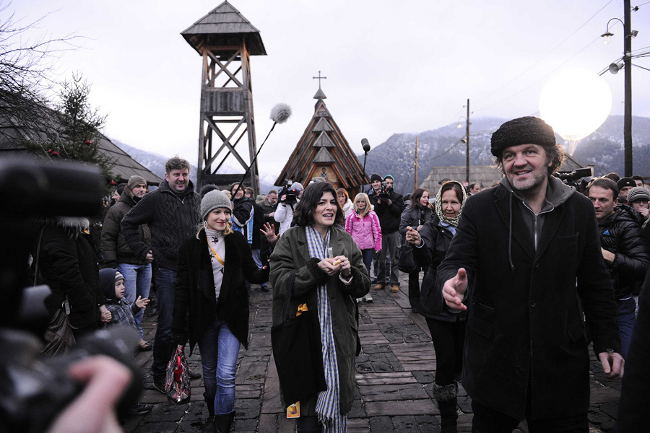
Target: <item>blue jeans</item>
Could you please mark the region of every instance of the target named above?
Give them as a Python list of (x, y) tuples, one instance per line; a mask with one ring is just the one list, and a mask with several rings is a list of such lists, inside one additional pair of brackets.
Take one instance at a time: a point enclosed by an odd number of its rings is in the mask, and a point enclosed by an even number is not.
[[(118, 269), (124, 277), (125, 295), (126, 300), (130, 303), (134, 303), (138, 296), (142, 296), (142, 298), (148, 298), (150, 290), (152, 274), (151, 264), (141, 265), (125, 264), (118, 264)], [(143, 337), (143, 332), (141, 325), (144, 309), (140, 309), (134, 316), (135, 322), (141, 340)]]
[(621, 345), (621, 356), (626, 359), (630, 344), (635, 320), (635, 310), (636, 304), (634, 298), (623, 300), (617, 300), (617, 322), (620, 331)]
[(174, 351), (175, 347), (172, 337), (171, 327), (175, 296), (175, 288), (177, 275), (175, 271), (162, 268), (157, 268), (155, 273), (158, 302), (158, 320), (154, 343), (152, 369), (154, 380), (164, 379), (167, 365)]
[(240, 344), (239, 340), (232, 334), (224, 321), (217, 319), (208, 326), (198, 343), (200, 351), (204, 381), (205, 395), (206, 399), (214, 399), (215, 405), (214, 410), (216, 415), (228, 414), (234, 411), (235, 393), (235, 381), (236, 365)]

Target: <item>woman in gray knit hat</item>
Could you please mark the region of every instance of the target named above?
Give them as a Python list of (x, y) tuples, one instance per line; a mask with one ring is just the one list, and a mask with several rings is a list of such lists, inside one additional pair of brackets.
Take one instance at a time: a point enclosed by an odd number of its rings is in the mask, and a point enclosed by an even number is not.
[(232, 206), (230, 199), (221, 191), (216, 190), (206, 193), (202, 200), (200, 209), (203, 225), (195, 236), (185, 241), (179, 250), (177, 282), (172, 324), (172, 330), (175, 342), (182, 346), (189, 340), (191, 354), (197, 342), (200, 350), (205, 389), (204, 395), (209, 415), (203, 432), (229, 432), (234, 416), (235, 386), (235, 372), (240, 343), (248, 347), (249, 296), (245, 284), (245, 279), (252, 283), (263, 283), (268, 281), (269, 270), (267, 266), (259, 269), (252, 257), (248, 243), (241, 233), (232, 230), (230, 221)]

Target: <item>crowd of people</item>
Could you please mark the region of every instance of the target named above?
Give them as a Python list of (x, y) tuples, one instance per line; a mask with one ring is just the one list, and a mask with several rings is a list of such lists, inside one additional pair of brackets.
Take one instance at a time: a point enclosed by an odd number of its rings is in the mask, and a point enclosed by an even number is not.
[[(510, 432), (525, 418), (530, 432), (588, 431), (589, 347), (590, 342), (607, 377), (622, 377), (626, 359), (638, 350), (633, 343), (637, 302), (650, 262), (650, 193), (639, 176), (619, 178), (615, 173), (593, 179), (583, 193), (554, 176), (564, 156), (551, 127), (537, 117), (524, 117), (504, 123), (492, 136), (491, 150), (504, 176), (499, 183), (483, 190), (478, 182), (466, 186), (454, 179), (443, 180), (435, 195), (420, 187), (405, 197), (394, 190), (394, 176), (372, 174), (369, 190), (353, 194), (322, 179), (311, 180), (306, 187), (299, 183), (254, 198), (252, 189), (236, 183), (223, 190), (209, 184), (197, 192), (189, 179), (190, 163), (177, 157), (167, 161), (165, 179), (152, 193), (143, 178), (133, 175), (115, 195), (104, 216), (99, 246), (88, 236), (88, 220), (61, 217), (44, 225), (37, 249), (41, 279), (52, 287), (51, 310), (67, 301), (75, 336), (118, 321), (139, 331), (139, 350), (153, 350), (153, 386), (164, 394), (167, 363), (178, 345), (200, 349), (202, 373), (189, 371), (192, 378), (203, 376), (208, 414), (204, 432), (229, 432), (234, 416), (236, 364), (240, 346), (248, 347), (248, 323), (251, 282), (273, 295), (273, 325), (282, 323), (287, 304), (292, 311), (317, 311), (326, 389), (301, 402), (298, 432), (344, 432), (355, 393), (355, 355), (360, 347), (358, 332), (358, 302), (374, 302), (369, 289), (400, 293), (399, 258), (408, 248), (418, 266), (408, 274), (408, 296), (412, 312), (425, 317), (436, 354), (434, 394), (440, 411), (442, 433), (456, 432), (458, 384), (460, 380), (472, 399), (474, 432)], [(153, 343), (144, 340), (141, 323), (153, 283), (156, 292), (157, 326)], [(139, 404), (135, 414), (151, 409)], [(287, 286), (292, 286), (291, 298), (286, 300)]]

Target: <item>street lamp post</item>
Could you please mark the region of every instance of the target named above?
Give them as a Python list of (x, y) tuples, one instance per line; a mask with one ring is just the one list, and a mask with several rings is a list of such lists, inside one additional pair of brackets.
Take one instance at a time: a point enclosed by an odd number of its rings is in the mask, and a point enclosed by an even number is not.
[(631, 17), (630, 0), (624, 0), (624, 55), (625, 75), (624, 79), (625, 83), (624, 132), (624, 172), (626, 177), (633, 176), (633, 160), (632, 137), (632, 87), (631, 82), (632, 78), (631, 57)]
[[(624, 28), (624, 50), (623, 54), (624, 76), (624, 174), (627, 178), (633, 175), (633, 159), (632, 136), (632, 80), (631, 61), (632, 57), (631, 50), (631, 38), (636, 36), (639, 32), (631, 30), (631, 9), (630, 0), (624, 0), (624, 22), (617, 18), (613, 18), (608, 21), (606, 32), (600, 36), (605, 37), (605, 44), (609, 43), (609, 39), (614, 35), (609, 30), (609, 26), (612, 21), (620, 21)], [(610, 72), (615, 73), (620, 69), (617, 64), (612, 64), (609, 68)]]

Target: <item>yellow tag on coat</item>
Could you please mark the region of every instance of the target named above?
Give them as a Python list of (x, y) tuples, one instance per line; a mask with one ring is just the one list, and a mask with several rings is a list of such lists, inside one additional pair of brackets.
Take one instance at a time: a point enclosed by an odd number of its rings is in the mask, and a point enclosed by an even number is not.
[(287, 418), (299, 418), (300, 416), (300, 402), (296, 402), (288, 407), (287, 410)]
[(306, 303), (302, 303), (304, 304), (300, 304), (297, 309), (297, 313), (296, 316), (299, 316), (304, 312), (308, 311), (308, 308)]

